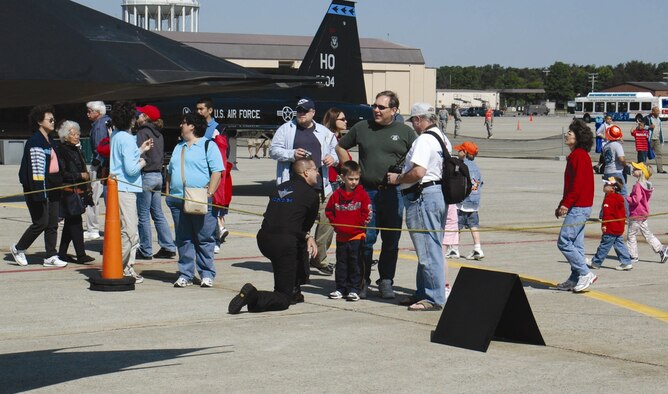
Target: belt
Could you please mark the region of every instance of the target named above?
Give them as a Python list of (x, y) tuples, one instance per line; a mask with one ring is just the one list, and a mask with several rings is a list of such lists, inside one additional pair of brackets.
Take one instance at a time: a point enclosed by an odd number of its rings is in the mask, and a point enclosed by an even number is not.
[(70, 192), (78, 194), (82, 194), (85, 193), (81, 190), (77, 188), (66, 187), (61, 190), (65, 191)]
[(439, 181), (431, 181), (427, 182), (421, 183), (416, 183), (416, 184), (406, 189), (401, 190), (402, 195), (421, 192), (422, 189), (432, 186), (437, 185), (439, 185), (443, 182)]

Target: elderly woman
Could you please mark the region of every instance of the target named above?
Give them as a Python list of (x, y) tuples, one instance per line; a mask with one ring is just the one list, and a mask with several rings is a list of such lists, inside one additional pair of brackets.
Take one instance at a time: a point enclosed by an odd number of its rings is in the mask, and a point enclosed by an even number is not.
[(24, 266), (28, 264), (25, 252), (43, 232), (47, 258), (43, 260), (43, 266), (48, 267), (65, 267), (67, 263), (59, 259), (56, 251), (60, 190), (56, 188), (61, 185), (62, 181), (52, 134), (55, 128), (54, 108), (49, 105), (40, 105), (32, 108), (29, 115), (30, 127), (36, 129), (32, 137), (27, 140), (25, 146), (19, 173), (19, 179), (22, 186), (32, 223), (25, 231), (18, 242), (9, 248), (17, 265)]
[[(58, 133), (61, 143), (57, 150), (60, 172), (63, 178), (63, 186), (61, 198), (61, 215), (64, 219), (64, 223), (58, 255), (62, 261), (82, 264), (94, 261), (93, 257), (86, 255), (84, 244), (84, 238), (82, 220), (82, 215), (85, 210), (84, 200), (92, 204), (92, 197), (90, 184), (73, 186), (73, 184), (84, 182), (90, 179), (80, 147), (80, 127), (78, 123), (67, 120), (62, 123), (58, 129)], [(70, 242), (73, 244), (76, 254), (76, 260), (67, 254)]]
[(172, 197), (168, 198), (167, 204), (171, 209), (176, 229), (176, 243), (179, 256), (178, 267), (180, 276), (174, 284), (175, 287), (184, 287), (192, 285), (196, 266), (201, 280), (201, 287), (212, 287), (216, 272), (213, 260), (215, 243), (214, 232), (217, 225), (216, 219), (211, 213), (211, 205), (208, 206), (208, 213), (203, 215), (190, 214), (183, 211), (183, 200), (178, 200), (184, 198), (184, 179), (187, 177), (186, 186), (194, 188), (207, 188), (208, 202), (211, 203), (211, 198), (219, 186), (222, 172), (224, 168), (221, 154), (215, 143), (206, 143), (211, 140), (203, 138), (207, 127), (207, 123), (204, 117), (198, 114), (189, 113), (183, 116), (181, 124), (181, 136), (182, 140), (174, 149), (168, 166), (167, 189)]
[(573, 121), (564, 135), (564, 142), (571, 152), (567, 158), (567, 163), (564, 175), (564, 181), (563, 196), (555, 211), (555, 216), (559, 218), (565, 216), (558, 240), (558, 247), (571, 266), (571, 273), (567, 280), (557, 285), (557, 290), (580, 292), (588, 288), (598, 278), (589, 269), (585, 261), (584, 250), (584, 235), (585, 223), (591, 214), (594, 195), (594, 178), (591, 159), (589, 153), (594, 142), (593, 134), (584, 121), (578, 119)]

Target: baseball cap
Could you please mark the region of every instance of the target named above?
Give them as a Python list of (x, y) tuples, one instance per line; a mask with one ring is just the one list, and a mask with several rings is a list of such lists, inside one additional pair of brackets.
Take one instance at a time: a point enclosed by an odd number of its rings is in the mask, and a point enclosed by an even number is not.
[(435, 115), (435, 109), (433, 105), (426, 103), (416, 103), (412, 106), (411, 113), (409, 119), (409, 120), (416, 116)]
[(632, 162), (631, 164), (633, 168), (640, 170), (644, 174), (645, 178), (645, 179), (649, 179), (651, 176), (651, 174), (647, 166), (643, 163)]
[(460, 145), (453, 147), (457, 151), (464, 151), (468, 154), (475, 156), (478, 152), (478, 148), (476, 144), (467, 140)]
[(617, 192), (620, 192), (622, 187), (622, 183), (621, 185), (619, 181), (618, 183), (618, 178), (614, 177), (610, 177), (606, 179), (604, 179), (602, 180), (605, 185), (609, 185), (614, 187)]
[(306, 112), (312, 109), (315, 109), (315, 105), (314, 101), (306, 97), (301, 99), (297, 102), (296, 109), (297, 111), (302, 110)]
[(140, 113), (144, 113), (147, 117), (153, 121), (157, 121), (161, 117), (160, 112), (158, 108), (152, 105), (146, 105), (142, 107), (136, 107), (136, 110), (140, 112)]

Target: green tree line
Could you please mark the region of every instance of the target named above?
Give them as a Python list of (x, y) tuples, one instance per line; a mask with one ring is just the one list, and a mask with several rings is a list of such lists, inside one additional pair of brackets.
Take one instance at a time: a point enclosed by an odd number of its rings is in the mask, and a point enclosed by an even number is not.
[(477, 90), (519, 88), (544, 88), (548, 99), (555, 101), (561, 106), (578, 95), (587, 95), (591, 90), (591, 83), (590, 74), (597, 73), (594, 90), (599, 91), (617, 85), (632, 81), (664, 81), (664, 73), (668, 72), (668, 61), (657, 64), (636, 61), (632, 61), (614, 66), (576, 65), (557, 62), (546, 68), (526, 68), (504, 67), (497, 64), (481, 66), (443, 66), (437, 69), (437, 89), (470, 89)]

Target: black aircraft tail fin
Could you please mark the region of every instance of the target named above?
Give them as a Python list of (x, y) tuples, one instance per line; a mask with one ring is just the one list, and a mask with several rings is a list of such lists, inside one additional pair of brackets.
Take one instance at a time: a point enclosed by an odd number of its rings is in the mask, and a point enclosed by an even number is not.
[(360, 104), (366, 103), (366, 96), (359, 39), (356, 16), (355, 3), (351, 1), (333, 0), (299, 68), (298, 75), (309, 76), (317, 76), (327, 78), (321, 87), (304, 89), (306, 90), (317, 89), (316, 97), (320, 100), (328, 100), (347, 103)]

